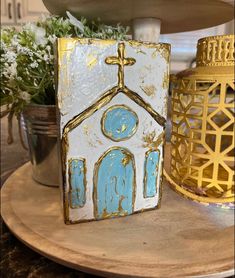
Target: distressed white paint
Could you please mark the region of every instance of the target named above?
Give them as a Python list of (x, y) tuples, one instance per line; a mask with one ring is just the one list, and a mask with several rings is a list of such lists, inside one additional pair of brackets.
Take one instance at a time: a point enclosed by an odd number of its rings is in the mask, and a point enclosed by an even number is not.
[[(58, 85), (58, 98), (61, 105), (60, 110), (61, 114), (63, 114), (62, 121), (62, 127), (72, 118), (82, 112), (88, 107), (99, 99), (102, 94), (116, 85), (117, 85), (118, 68), (117, 66), (109, 67), (105, 62), (105, 58), (108, 56), (116, 55), (117, 51), (117, 45), (115, 41), (110, 41), (110, 44), (106, 45), (95, 44), (85, 45), (78, 42), (69, 56), (69, 58), (66, 52), (62, 55), (59, 68)], [(97, 58), (97, 63), (95, 62)]]
[[(158, 189), (156, 197), (144, 198), (143, 192), (144, 188), (144, 170), (145, 154), (150, 148), (142, 146), (146, 143), (142, 140), (145, 135), (155, 131), (156, 137), (163, 132), (163, 127), (159, 125), (145, 109), (141, 107), (121, 92), (107, 104), (81, 123), (78, 127), (71, 131), (68, 136), (69, 146), (67, 161), (71, 158), (85, 158), (87, 170), (86, 177), (87, 182), (86, 201), (84, 207), (73, 209), (69, 208), (69, 219), (72, 221), (89, 220), (94, 218), (93, 191), (93, 183), (94, 167), (99, 158), (111, 147), (117, 146), (126, 148), (135, 156), (136, 176), (136, 196), (134, 206), (134, 211), (156, 207), (159, 201), (159, 184), (161, 177), (161, 169), (162, 163), (160, 163), (158, 178)], [(117, 56), (117, 42), (106, 45), (95, 44), (87, 45), (83, 45), (78, 42), (70, 54), (66, 53), (59, 57), (58, 96), (60, 112), (60, 126), (61, 136), (64, 127), (67, 122), (93, 104), (109, 89), (117, 85), (117, 81), (118, 65), (106, 65), (104, 61), (107, 56)], [(145, 101), (151, 105), (153, 109), (161, 115), (166, 117), (165, 112), (167, 89), (163, 89), (163, 83), (164, 75), (168, 73), (168, 63), (161, 54), (161, 48), (156, 54), (156, 49), (143, 46), (132, 46), (126, 42), (125, 57), (135, 58), (136, 62), (133, 66), (126, 66), (124, 70), (124, 83), (128, 88), (141, 96)], [(139, 121), (138, 127), (136, 132), (132, 137), (127, 140), (119, 142), (114, 142), (103, 135), (100, 122), (103, 114), (110, 106), (124, 104), (133, 110), (137, 114)], [(156, 90), (154, 95), (148, 96), (142, 89), (143, 86), (154, 86)], [(92, 64), (92, 66), (87, 66), (88, 60), (95, 56), (97, 62)], [(161, 154), (160, 161), (163, 159), (162, 144), (159, 148)], [(66, 191), (68, 192), (69, 188), (67, 171)]]
[[(165, 75), (169, 76), (169, 65), (166, 61), (162, 53), (164, 50), (155, 51), (157, 50), (153, 48), (148, 48), (143, 45), (141, 46), (136, 46), (126, 45), (126, 57), (132, 57), (136, 59), (136, 63), (131, 67), (125, 67), (125, 84), (128, 88), (137, 93), (148, 103), (150, 103), (154, 110), (164, 117), (166, 118), (166, 110), (165, 108), (166, 100), (165, 100), (168, 94), (168, 88), (163, 88), (163, 81)], [(144, 87), (150, 87), (155, 86), (155, 95), (149, 96), (143, 91)]]

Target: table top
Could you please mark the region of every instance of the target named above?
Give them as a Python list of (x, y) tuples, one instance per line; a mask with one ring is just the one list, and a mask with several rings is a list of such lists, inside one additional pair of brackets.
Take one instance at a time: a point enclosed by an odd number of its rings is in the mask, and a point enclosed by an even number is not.
[(211, 0), (134, 0), (68, 0), (61, 0), (43, 0), (46, 7), (51, 13), (64, 15), (66, 11), (70, 11), (74, 16), (84, 16), (89, 19), (95, 19), (99, 17), (104, 23), (111, 24), (121, 23), (123, 25), (131, 25), (131, 20), (137, 18), (155, 17), (161, 20), (161, 34), (189, 31), (215, 26), (229, 21), (233, 19), (234, 13), (232, 5), (233, 1)]
[(234, 238), (234, 215), (232, 211), (204, 206), (185, 199), (170, 190), (166, 182), (164, 182), (164, 188), (162, 206), (159, 210), (155, 210), (122, 218), (71, 225), (64, 225), (60, 205), (59, 189), (39, 185), (31, 179), (30, 165), (26, 164), (14, 173), (3, 186), (2, 193), (2, 215), (10, 230), (22, 241), (36, 251), (53, 260), (67, 266), (94, 274), (111, 277), (148, 277), (226, 277), (233, 274), (234, 258), (234, 250), (233, 246)]

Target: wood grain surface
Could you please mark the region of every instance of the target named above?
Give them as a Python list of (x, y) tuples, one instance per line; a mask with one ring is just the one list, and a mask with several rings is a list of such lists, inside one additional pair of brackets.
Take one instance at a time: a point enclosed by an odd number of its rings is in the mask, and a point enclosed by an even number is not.
[[(0, 216), (0, 277), (3, 278), (73, 278), (98, 278), (98, 276), (87, 274), (83, 272), (72, 269), (56, 263), (50, 260), (29, 248), (21, 242), (9, 231), (9, 230)], [(14, 142), (10, 145), (7, 144), (7, 139), (8, 135), (7, 130), (7, 117), (2, 117), (1, 122), (1, 186), (10, 174), (27, 161), (29, 160), (28, 153), (21, 145), (18, 130), (18, 125), (15, 117), (13, 120), (13, 134)], [(1, 207), (1, 201), (0, 203), (0, 209)]]
[(41, 186), (31, 179), (30, 164), (25, 164), (10, 177), (2, 188), (2, 215), (8, 226), (19, 239), (38, 252), (57, 262), (76, 269), (107, 277), (226, 277), (233, 274), (234, 260), (234, 250), (233, 246), (234, 238), (234, 215), (231, 211), (208, 207), (184, 199), (171, 190), (165, 181), (163, 195), (162, 206), (159, 210), (155, 210), (122, 218), (72, 225), (65, 225), (62, 218), (59, 193), (58, 189)]

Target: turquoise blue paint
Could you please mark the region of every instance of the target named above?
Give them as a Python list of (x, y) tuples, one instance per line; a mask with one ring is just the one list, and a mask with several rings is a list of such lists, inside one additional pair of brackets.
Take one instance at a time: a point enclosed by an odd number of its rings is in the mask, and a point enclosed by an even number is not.
[(160, 154), (158, 150), (157, 151), (153, 151), (149, 152), (148, 153), (145, 160), (145, 167), (144, 172), (145, 170), (144, 189), (144, 196), (145, 198), (150, 197), (154, 197), (157, 193), (157, 182), (159, 167), (159, 162)]
[(73, 208), (79, 207), (83, 207), (85, 203), (85, 187), (86, 189), (85, 182), (85, 178), (86, 180), (85, 173), (85, 161), (81, 159), (73, 159), (69, 161), (69, 172), (70, 190), (69, 195), (70, 193), (70, 206)]
[(119, 141), (124, 140), (132, 136), (136, 131), (138, 123), (138, 119), (136, 114), (128, 108), (124, 106), (114, 106), (105, 112), (105, 114), (103, 118), (103, 131), (106, 136), (111, 139), (115, 141)]
[(97, 181), (95, 190), (96, 190), (97, 201), (95, 204), (97, 203), (96, 218), (100, 219), (108, 215), (116, 215), (131, 214), (133, 210), (132, 208), (133, 196), (133, 192), (135, 184), (134, 176), (134, 162), (131, 154), (128, 150), (120, 148), (116, 148), (111, 150), (107, 152), (103, 158), (101, 163), (97, 169)]

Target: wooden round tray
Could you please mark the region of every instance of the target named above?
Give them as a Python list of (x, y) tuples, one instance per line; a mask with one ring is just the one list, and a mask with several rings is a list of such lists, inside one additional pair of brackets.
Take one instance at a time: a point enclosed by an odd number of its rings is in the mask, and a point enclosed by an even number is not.
[(62, 218), (59, 189), (38, 185), (31, 177), (30, 163), (27, 163), (16, 171), (5, 183), (2, 190), (2, 217), (12, 232), (22, 241), (34, 250), (59, 263), (83, 271), (107, 277), (219, 277), (226, 277), (233, 274), (234, 258), (233, 241), (234, 243), (233, 211), (226, 210), (204, 206), (185, 199), (178, 195), (169, 188), (164, 180), (162, 206), (159, 210), (150, 211), (122, 218), (72, 225), (65, 225)]

